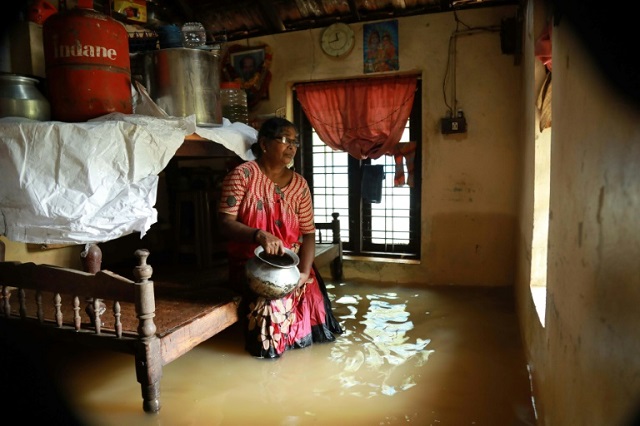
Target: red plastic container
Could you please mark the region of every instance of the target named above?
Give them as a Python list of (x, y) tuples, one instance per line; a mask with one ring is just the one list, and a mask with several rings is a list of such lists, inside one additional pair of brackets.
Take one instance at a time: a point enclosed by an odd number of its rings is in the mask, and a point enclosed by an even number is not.
[(51, 105), (52, 120), (71, 122), (81, 122), (113, 112), (132, 113), (131, 79), (128, 34), (123, 24), (106, 15), (89, 8), (80, 7), (80, 2), (79, 7), (52, 15), (43, 24), (43, 35), (45, 66), (49, 100)]

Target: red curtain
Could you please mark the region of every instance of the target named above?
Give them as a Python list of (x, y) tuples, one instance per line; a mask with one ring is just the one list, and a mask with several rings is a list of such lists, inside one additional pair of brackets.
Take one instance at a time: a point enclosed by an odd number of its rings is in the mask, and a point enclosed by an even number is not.
[(303, 109), (320, 138), (329, 146), (334, 149), (347, 152), (356, 159), (379, 158), (384, 154), (395, 155), (395, 147), (401, 138), (412, 108), (416, 88), (417, 76), (395, 76), (387, 78), (374, 78), (333, 82), (302, 83), (296, 85), (296, 93)]

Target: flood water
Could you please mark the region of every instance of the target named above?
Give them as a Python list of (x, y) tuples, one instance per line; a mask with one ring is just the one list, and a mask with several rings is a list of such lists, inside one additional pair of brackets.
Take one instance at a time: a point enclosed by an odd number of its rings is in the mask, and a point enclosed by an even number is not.
[(529, 380), (510, 288), (444, 288), (416, 289), (383, 286), (362, 282), (332, 283), (327, 282), (335, 313), (345, 331), (335, 342), (287, 352), (278, 360), (255, 359), (244, 351), (241, 331), (233, 326), (164, 367), (161, 385), (161, 412), (155, 415), (144, 414), (132, 356), (91, 350), (73, 351), (57, 347), (50, 352), (61, 387), (69, 391), (68, 398), (74, 413), (87, 425), (279, 425), (477, 425), (506, 426), (535, 424)]

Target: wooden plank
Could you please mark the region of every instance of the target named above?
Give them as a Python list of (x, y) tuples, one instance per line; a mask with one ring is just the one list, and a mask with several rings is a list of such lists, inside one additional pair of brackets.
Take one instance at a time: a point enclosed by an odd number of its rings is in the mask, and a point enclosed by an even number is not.
[(191, 350), (193, 348), (238, 321), (238, 301), (234, 301), (218, 307), (196, 318), (191, 318), (188, 323), (185, 323), (168, 334), (160, 337), (161, 345), (161, 356), (163, 365), (165, 365)]

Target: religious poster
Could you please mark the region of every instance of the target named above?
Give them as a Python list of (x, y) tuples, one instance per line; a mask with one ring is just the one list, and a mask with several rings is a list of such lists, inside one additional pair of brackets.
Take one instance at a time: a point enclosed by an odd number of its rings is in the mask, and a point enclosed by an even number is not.
[(391, 20), (370, 24), (365, 24), (363, 28), (363, 37), (364, 73), (395, 71), (399, 70), (398, 49), (398, 20)]
[(232, 45), (229, 48), (223, 60), (222, 75), (222, 81), (235, 81), (240, 82), (242, 87), (247, 92), (247, 100), (249, 109), (253, 110), (261, 100), (269, 99), (269, 86), (271, 79), (270, 67), (272, 59), (272, 53), (270, 47), (265, 45), (250, 47), (239, 45)]

